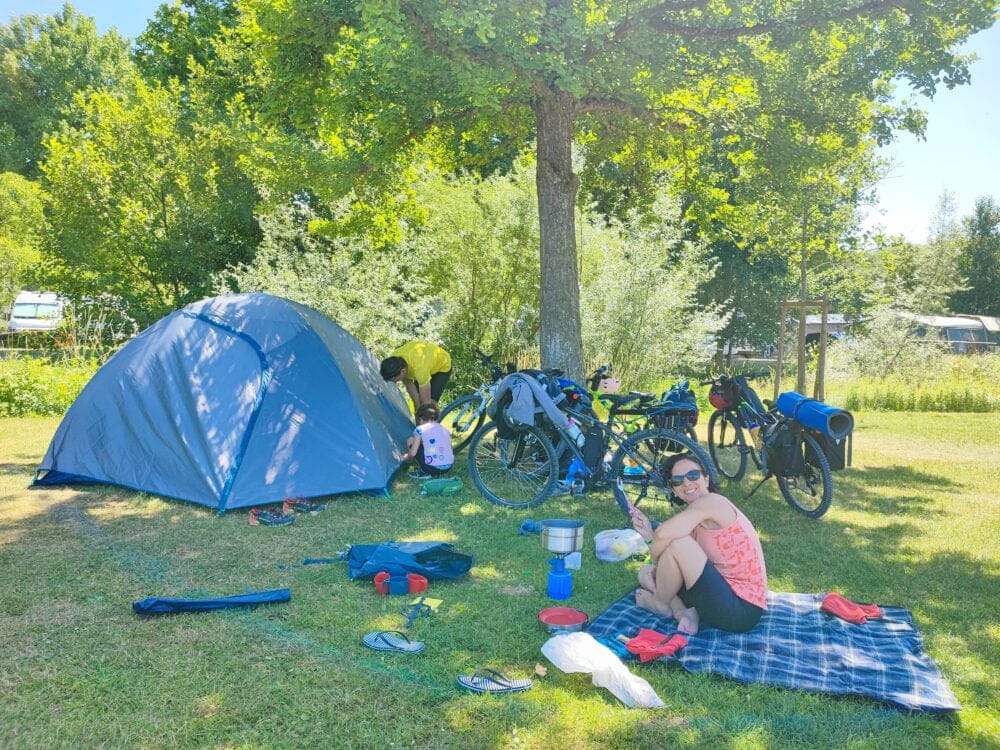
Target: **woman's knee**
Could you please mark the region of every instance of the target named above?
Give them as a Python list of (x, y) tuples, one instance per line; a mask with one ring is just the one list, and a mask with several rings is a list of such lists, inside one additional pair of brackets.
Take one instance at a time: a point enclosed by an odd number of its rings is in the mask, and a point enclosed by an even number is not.
[(672, 557), (678, 560), (695, 555), (704, 554), (704, 552), (695, 540), (690, 537), (680, 537), (669, 542), (665, 550), (670, 553)]

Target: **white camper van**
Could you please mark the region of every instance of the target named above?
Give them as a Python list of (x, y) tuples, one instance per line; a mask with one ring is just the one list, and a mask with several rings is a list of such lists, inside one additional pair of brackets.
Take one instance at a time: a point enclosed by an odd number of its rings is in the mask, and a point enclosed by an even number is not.
[(64, 302), (56, 293), (48, 292), (21, 291), (17, 296), (12, 306), (7, 326), (8, 332), (39, 331), (54, 330), (63, 319)]

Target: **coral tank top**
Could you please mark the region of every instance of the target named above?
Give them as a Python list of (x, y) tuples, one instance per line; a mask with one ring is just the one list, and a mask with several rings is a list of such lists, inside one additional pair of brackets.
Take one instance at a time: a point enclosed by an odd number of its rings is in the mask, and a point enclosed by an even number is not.
[(699, 525), (692, 534), (710, 560), (738, 597), (766, 610), (767, 575), (759, 537), (749, 520), (735, 505), (730, 504), (736, 514), (735, 522), (721, 529), (707, 529)]

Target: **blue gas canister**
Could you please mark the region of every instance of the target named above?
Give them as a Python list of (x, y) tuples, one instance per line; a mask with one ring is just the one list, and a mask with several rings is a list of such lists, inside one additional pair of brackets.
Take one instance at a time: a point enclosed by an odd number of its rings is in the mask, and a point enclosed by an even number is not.
[(547, 596), (552, 599), (560, 600), (567, 599), (572, 595), (572, 573), (566, 569), (564, 558), (558, 557), (548, 560), (552, 568), (548, 575)]

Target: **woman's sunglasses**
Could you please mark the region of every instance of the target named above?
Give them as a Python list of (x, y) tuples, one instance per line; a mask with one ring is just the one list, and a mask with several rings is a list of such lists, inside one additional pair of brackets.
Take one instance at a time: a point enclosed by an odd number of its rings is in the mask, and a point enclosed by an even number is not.
[(671, 486), (678, 487), (686, 480), (691, 481), (696, 481), (702, 477), (703, 472), (699, 469), (693, 469), (681, 475), (673, 475), (670, 479)]

